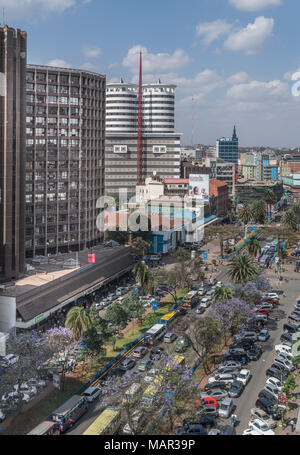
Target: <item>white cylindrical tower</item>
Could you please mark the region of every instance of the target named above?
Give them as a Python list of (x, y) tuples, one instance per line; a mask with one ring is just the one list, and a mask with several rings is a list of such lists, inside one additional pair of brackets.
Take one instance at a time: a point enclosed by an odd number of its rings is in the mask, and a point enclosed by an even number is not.
[(106, 133), (136, 133), (137, 129), (138, 101), (138, 85), (130, 83), (124, 83), (122, 78), (119, 83), (108, 83), (106, 91)]
[(143, 84), (143, 95), (144, 109), (143, 113), (144, 123), (144, 131), (150, 133), (174, 133), (175, 103), (175, 85), (168, 84), (164, 84), (159, 80), (154, 84)]

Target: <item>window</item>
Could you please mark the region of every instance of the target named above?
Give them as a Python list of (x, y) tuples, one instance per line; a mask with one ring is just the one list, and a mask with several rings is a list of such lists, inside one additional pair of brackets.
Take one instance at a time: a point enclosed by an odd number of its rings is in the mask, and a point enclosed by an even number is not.
[(57, 97), (55, 96), (48, 96), (48, 103), (51, 104), (57, 104)]
[(33, 81), (34, 79), (34, 72), (27, 72), (26, 75), (26, 81)]
[(41, 84), (37, 84), (36, 89), (39, 93), (40, 92), (45, 93), (46, 91), (46, 86)]
[(60, 77), (60, 83), (63, 84), (68, 84), (69, 80), (69, 76), (67, 75), (61, 74)]
[(79, 114), (79, 108), (77, 108), (71, 107), (71, 115), (73, 115), (78, 116)]
[(34, 84), (32, 83), (27, 83), (26, 86), (27, 90), (32, 91), (34, 90)]
[(66, 97), (59, 97), (59, 103), (62, 104), (68, 104), (68, 98)]
[(166, 146), (153, 146), (153, 153), (156, 154), (162, 154), (166, 153)]
[(36, 128), (36, 136), (44, 136), (45, 134), (45, 130), (46, 132), (45, 128)]
[(34, 101), (34, 95), (31, 95), (27, 94), (26, 97), (27, 102), (33, 103)]
[(68, 108), (66, 107), (60, 107), (59, 109), (60, 115), (68, 115)]
[(114, 148), (114, 153), (127, 153), (127, 145), (115, 145)]
[(60, 135), (63, 136), (68, 136), (68, 129), (61, 128), (60, 131)]
[(68, 145), (68, 140), (64, 139), (61, 139), (60, 141), (60, 145), (63, 147), (67, 147)]
[(46, 103), (46, 96), (42, 95), (37, 95), (36, 100), (37, 103)]
[(46, 81), (46, 73), (37, 73), (37, 81)]
[(34, 110), (34, 107), (32, 106), (28, 106), (27, 104), (26, 109), (26, 113), (29, 114), (33, 114)]
[(69, 94), (69, 87), (65, 86), (61, 86), (60, 89), (60, 93), (63, 94)]
[(70, 100), (70, 104), (73, 105), (79, 105), (79, 98), (77, 98), (71, 97)]
[(48, 82), (51, 83), (57, 83), (57, 75), (55, 74), (48, 74)]
[(48, 88), (48, 93), (57, 93), (57, 87), (53, 85), (49, 85)]

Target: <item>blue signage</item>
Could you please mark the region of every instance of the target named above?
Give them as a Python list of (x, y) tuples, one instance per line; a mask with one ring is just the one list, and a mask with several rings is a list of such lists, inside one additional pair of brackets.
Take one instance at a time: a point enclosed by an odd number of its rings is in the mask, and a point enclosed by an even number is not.
[(285, 248), (285, 244), (284, 243), (282, 244), (281, 245), (282, 250), (286, 249)]
[(255, 233), (257, 229), (256, 226), (253, 226), (253, 230)]
[(157, 301), (153, 300), (152, 303), (152, 310), (155, 311), (157, 310)]
[(271, 219), (271, 214), (268, 214), (268, 218)]
[(208, 259), (208, 254), (206, 253), (203, 254), (203, 259), (206, 260)]

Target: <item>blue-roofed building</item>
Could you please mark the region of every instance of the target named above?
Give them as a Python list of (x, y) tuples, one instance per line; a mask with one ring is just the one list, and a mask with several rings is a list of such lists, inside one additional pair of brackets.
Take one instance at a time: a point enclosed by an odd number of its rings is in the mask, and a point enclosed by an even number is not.
[(239, 156), (239, 141), (236, 132), (236, 128), (234, 125), (234, 128), (232, 138), (221, 138), (217, 140), (216, 145), (216, 154), (217, 158), (220, 158), (227, 162), (233, 163), (237, 165), (238, 164)]

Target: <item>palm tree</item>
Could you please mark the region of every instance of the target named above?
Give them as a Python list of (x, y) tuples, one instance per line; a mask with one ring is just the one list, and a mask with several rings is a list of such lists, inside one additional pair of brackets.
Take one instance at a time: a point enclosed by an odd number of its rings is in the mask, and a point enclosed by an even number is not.
[(288, 210), (284, 215), (282, 221), (284, 225), (290, 228), (294, 231), (296, 231), (298, 225), (297, 220), (297, 218), (293, 210)]
[(252, 211), (249, 205), (250, 204), (244, 204), (242, 208), (240, 210), (238, 216), (239, 220), (245, 224), (246, 226), (252, 219)]
[(253, 238), (248, 242), (246, 247), (248, 252), (251, 257), (256, 257), (261, 251), (260, 243), (259, 242), (256, 238)]
[(276, 203), (276, 199), (277, 200), (274, 192), (270, 189), (266, 189), (263, 194), (262, 198), (263, 200), (267, 205), (267, 213), (270, 214), (271, 214), (271, 206)]
[(65, 327), (71, 330), (75, 339), (78, 340), (81, 338), (82, 334), (88, 332), (92, 327), (92, 322), (90, 318), (86, 313), (84, 307), (80, 307), (74, 306), (76, 307), (71, 308), (68, 313), (66, 318)]
[(134, 275), (136, 280), (140, 285), (143, 291), (144, 291), (148, 280), (148, 268), (145, 263), (141, 262), (139, 262), (135, 264), (132, 271)]
[(250, 257), (246, 254), (239, 253), (233, 258), (228, 265), (228, 275), (232, 281), (236, 284), (244, 284), (249, 281), (253, 280), (258, 274), (257, 270)]
[(294, 204), (291, 210), (293, 211), (296, 217), (298, 225), (300, 222), (300, 204), (299, 202), (296, 204)]
[(227, 301), (233, 298), (234, 295), (232, 290), (230, 288), (223, 286), (219, 286), (221, 287), (217, 287), (213, 295), (212, 301), (214, 303), (218, 301)]
[(252, 217), (256, 223), (263, 224), (264, 224), (266, 217), (265, 202), (262, 200), (257, 200), (252, 203), (251, 208), (252, 213)]

